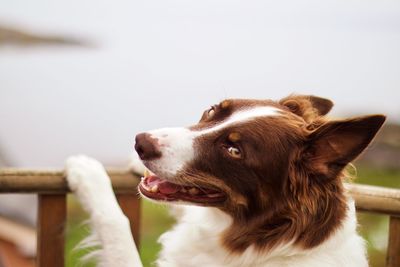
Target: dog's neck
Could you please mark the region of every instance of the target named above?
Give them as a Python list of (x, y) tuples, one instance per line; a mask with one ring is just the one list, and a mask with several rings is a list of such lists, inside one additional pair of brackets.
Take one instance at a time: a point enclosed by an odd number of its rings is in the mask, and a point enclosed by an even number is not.
[(327, 239), (342, 225), (346, 215), (347, 206), (341, 182), (331, 185), (330, 191), (321, 191), (317, 186), (307, 187), (303, 187), (304, 192), (297, 192), (298, 198), (294, 199), (292, 194), (281, 200), (280, 207), (274, 207), (275, 211), (272, 213), (267, 210), (256, 213), (253, 216), (246, 219), (240, 218), (233, 218), (233, 222), (225, 231), (222, 236), (223, 243), (226, 248), (234, 252), (241, 253), (252, 245), (257, 249), (261, 251), (267, 251), (272, 249), (283, 243), (292, 243), (300, 248), (309, 249), (317, 246)]
[[(176, 226), (169, 232), (167, 232), (159, 239), (163, 246), (158, 266), (163, 266), (162, 263), (167, 262), (175, 262), (177, 266), (196, 266), (198, 259), (205, 265), (217, 266), (309, 266), (310, 260), (315, 255), (315, 261), (324, 260), (324, 253), (337, 249), (339, 254), (348, 253), (354, 246), (356, 257), (363, 257), (362, 241), (353, 242), (354, 238), (359, 239), (356, 233), (356, 225), (354, 203), (352, 200), (346, 198), (344, 218), (341, 224), (323, 241), (319, 245), (309, 249), (305, 249), (297, 244), (292, 240), (288, 242), (281, 242), (272, 248), (263, 250), (252, 244), (240, 253), (234, 253), (221, 244), (227, 232), (232, 231), (232, 236), (231, 240), (235, 241), (235, 237), (240, 239), (245, 235), (265, 235), (267, 231), (274, 231), (274, 229), (269, 229), (260, 227), (258, 232), (249, 226), (248, 232), (243, 232), (244, 226), (238, 234), (233, 232), (233, 220), (231, 216), (216, 208), (199, 207), (193, 206), (177, 207), (183, 210)], [(321, 231), (321, 228), (317, 229), (310, 229), (316, 232)], [(289, 256), (298, 256), (293, 258), (294, 262)]]

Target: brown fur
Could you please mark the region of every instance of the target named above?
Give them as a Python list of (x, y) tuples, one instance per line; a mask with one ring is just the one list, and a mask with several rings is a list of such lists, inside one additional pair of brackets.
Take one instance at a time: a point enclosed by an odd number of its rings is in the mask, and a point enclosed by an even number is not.
[[(308, 166), (303, 162), (301, 150), (305, 142), (306, 124), (301, 118), (288, 114), (284, 116), (263, 118), (257, 120), (257, 124), (253, 121), (244, 123), (233, 128), (225, 129), (226, 133), (218, 132), (198, 140), (198, 148), (201, 154), (200, 158), (205, 160), (195, 163), (193, 172), (201, 170), (207, 173), (212, 172), (215, 177), (207, 176), (211, 180), (223, 180), (233, 192), (239, 192), (243, 195), (242, 199), (247, 199), (245, 206), (241, 200), (240, 206), (233, 198), (229, 200), (222, 209), (231, 214), (234, 219), (234, 224), (225, 233), (222, 241), (226, 247), (233, 251), (242, 251), (253, 244), (259, 248), (266, 249), (271, 248), (283, 242), (294, 240), (300, 245), (308, 248), (319, 244), (333, 231), (338, 227), (345, 214), (346, 206), (341, 181), (337, 179), (326, 185), (309, 176)], [(230, 136), (231, 131), (247, 139), (248, 144), (242, 142), (241, 146), (248, 146), (247, 151), (252, 150), (246, 157), (246, 162), (231, 162), (223, 158), (216, 158), (219, 154), (217, 150), (226, 134)], [(209, 164), (218, 164), (218, 166), (206, 166)], [(331, 193), (327, 194), (328, 186)], [(288, 150), (293, 152), (288, 156)]]
[[(231, 251), (240, 253), (252, 245), (259, 249), (268, 250), (282, 243), (291, 242), (303, 248), (311, 248), (320, 244), (332, 235), (341, 225), (346, 215), (346, 201), (342, 181), (344, 167), (361, 153), (370, 142), (385, 120), (385, 116), (377, 115), (339, 121), (329, 121), (324, 116), (332, 108), (333, 102), (319, 97), (294, 95), (280, 101), (229, 99), (205, 111), (199, 123), (189, 128), (194, 131), (202, 130), (212, 127), (228, 118), (233, 113), (246, 108), (260, 106), (272, 106), (280, 110), (280, 115), (260, 117), (231, 125), (223, 129), (198, 137), (195, 141), (195, 158), (176, 178), (186, 184), (215, 189), (225, 193), (228, 199), (216, 206), (233, 217), (233, 223), (220, 238), (225, 247)], [(241, 157), (231, 157), (226, 149), (233, 146), (241, 150)]]

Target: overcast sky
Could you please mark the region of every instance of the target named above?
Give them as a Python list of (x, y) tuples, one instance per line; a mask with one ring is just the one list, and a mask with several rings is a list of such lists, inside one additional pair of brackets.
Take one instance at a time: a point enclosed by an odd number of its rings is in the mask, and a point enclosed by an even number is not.
[(293, 92), (318, 95), (330, 98), (336, 103), (333, 115), (338, 116), (377, 113), (388, 114), (390, 120), (400, 122), (400, 0), (341, 0), (329, 1), (277, 0), (273, 1), (165, 0), (122, 1), (74, 0), (65, 1), (43, 0), (28, 1), (18, 0), (0, 0), (0, 24), (14, 26), (42, 33), (60, 33), (77, 37), (94, 43), (96, 47), (76, 48), (37, 47), (33, 48), (0, 47), (0, 145), (14, 164), (18, 166), (61, 166), (68, 155), (79, 153), (89, 154), (105, 162), (118, 164), (124, 162), (131, 152), (135, 133), (158, 127), (187, 125), (197, 121), (203, 109), (225, 98), (235, 97), (279, 99)]

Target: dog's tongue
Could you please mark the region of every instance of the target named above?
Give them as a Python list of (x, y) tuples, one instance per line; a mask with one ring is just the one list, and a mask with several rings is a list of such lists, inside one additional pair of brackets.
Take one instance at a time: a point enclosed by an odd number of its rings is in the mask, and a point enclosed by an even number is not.
[(151, 188), (156, 185), (158, 186), (159, 193), (160, 192), (164, 194), (172, 194), (177, 192), (182, 188), (179, 185), (171, 183), (156, 176), (149, 176), (151, 177), (147, 177), (148, 181), (148, 184)]

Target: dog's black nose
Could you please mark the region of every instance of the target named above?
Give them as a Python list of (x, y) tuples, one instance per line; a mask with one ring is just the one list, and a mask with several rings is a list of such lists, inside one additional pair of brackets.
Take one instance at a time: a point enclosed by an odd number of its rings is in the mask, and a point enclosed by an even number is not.
[(159, 147), (158, 141), (157, 139), (152, 137), (150, 134), (146, 133), (141, 133), (137, 135), (136, 134), (135, 143), (135, 149), (142, 160), (149, 160), (157, 158), (161, 156), (160, 145)]

